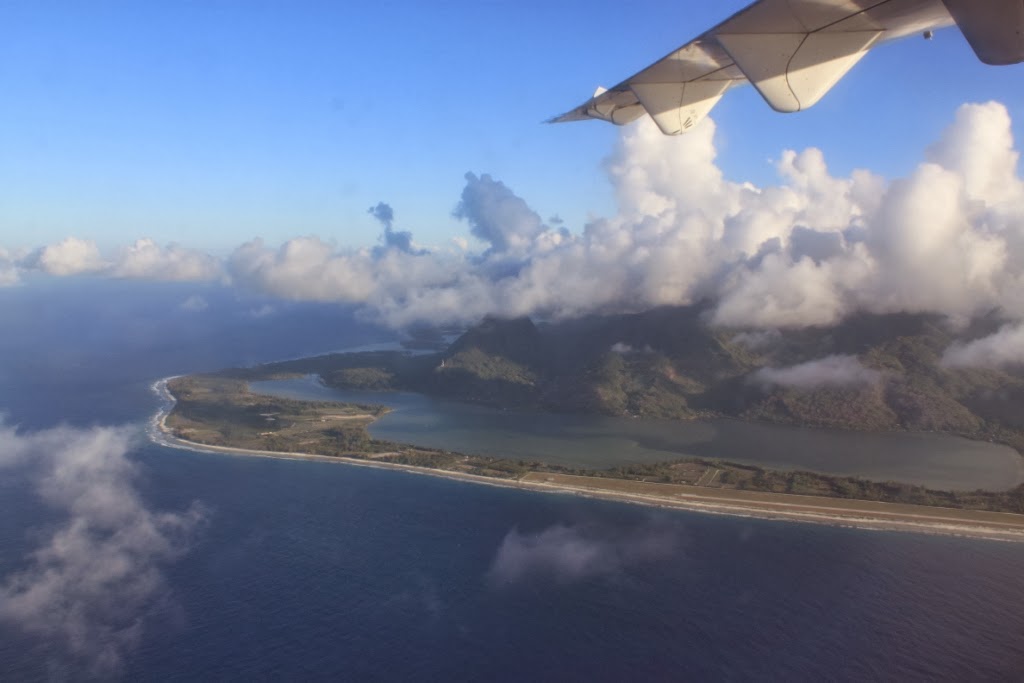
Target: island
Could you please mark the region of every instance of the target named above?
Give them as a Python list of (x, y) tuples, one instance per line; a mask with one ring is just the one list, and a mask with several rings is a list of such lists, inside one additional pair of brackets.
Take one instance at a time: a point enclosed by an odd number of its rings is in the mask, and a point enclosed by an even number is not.
[[(288, 399), (251, 392), (249, 382), (314, 374), (331, 387), (413, 391), (492, 406), (525, 410), (556, 410), (681, 419), (723, 416), (867, 430), (924, 428), (1009, 444), (1020, 450), (1024, 440), (1013, 402), (1024, 396), (1024, 380), (1015, 374), (943, 368), (938, 357), (953, 335), (929, 316), (873, 316), (836, 328), (752, 340), (741, 331), (714, 331), (704, 325), (698, 306), (540, 326), (528, 320), (487, 319), (439, 351), (414, 354), (400, 351), (332, 354), (165, 380), (159, 387), (173, 403), (157, 422), (172, 445), (272, 457), (309, 458), (396, 469), (488, 484), (581, 495), (714, 513), (1024, 541), (1024, 485), (1007, 491), (940, 491), (895, 482), (877, 482), (805, 471), (776, 471), (746, 464), (691, 458), (648, 464), (624, 464), (606, 469), (573, 469), (549, 463), (506, 459), (372, 439), (366, 427), (389, 410), (385, 406)], [(874, 381), (801, 387), (750, 381), (764, 368), (777, 366), (780, 358), (792, 365), (820, 356), (856, 358)]]

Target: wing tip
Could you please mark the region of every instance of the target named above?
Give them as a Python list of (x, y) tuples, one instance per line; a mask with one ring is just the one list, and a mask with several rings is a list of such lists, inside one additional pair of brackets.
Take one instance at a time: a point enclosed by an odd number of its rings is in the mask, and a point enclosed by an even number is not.
[(585, 120), (591, 118), (577, 108), (568, 112), (546, 119), (543, 123), (552, 124), (572, 122)]

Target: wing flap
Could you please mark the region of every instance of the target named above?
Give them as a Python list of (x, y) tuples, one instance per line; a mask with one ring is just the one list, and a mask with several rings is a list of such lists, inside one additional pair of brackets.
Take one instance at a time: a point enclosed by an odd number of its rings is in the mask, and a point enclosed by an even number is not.
[(665, 134), (678, 135), (695, 126), (710, 110), (730, 86), (746, 80), (723, 48), (714, 39), (698, 38), (607, 91), (599, 94), (573, 110), (555, 118), (550, 122), (564, 122), (595, 118), (622, 125), (648, 113)]
[(727, 81), (708, 80), (677, 83), (632, 83), (631, 88), (644, 108), (665, 135), (678, 135), (687, 131), (700, 122), (719, 100), (731, 84)]
[(822, 29), (846, 18), (862, 12), (871, 6), (879, 4), (877, 0), (762, 0), (749, 6), (713, 29), (717, 33), (725, 31), (729, 33), (760, 34), (787, 33), (811, 33)]
[(781, 112), (796, 112), (814, 105), (851, 68), (858, 62), (881, 35), (881, 31), (859, 31), (828, 33), (718, 34), (718, 40), (772, 108)]
[(875, 44), (950, 25), (953, 9), (995, 4), (1022, 15), (1016, 32), (992, 24), (965, 19), (961, 25), (966, 33), (980, 35), (979, 42), (993, 41), (1002, 46), (988, 55), (993, 59), (1024, 58), (1024, 37), (1024, 0), (822, 0), (759, 0), (647, 68), (552, 121), (557, 122), (596, 118), (622, 125), (648, 113), (666, 135), (686, 132), (708, 113), (729, 87), (751, 81), (771, 107), (781, 112), (796, 112), (816, 104)]
[(591, 99), (574, 109), (559, 116), (550, 119), (548, 123), (558, 123), (597, 119), (606, 121), (618, 125), (624, 125), (633, 121), (644, 114), (644, 110), (635, 94), (630, 90), (617, 87), (610, 90), (599, 89)]

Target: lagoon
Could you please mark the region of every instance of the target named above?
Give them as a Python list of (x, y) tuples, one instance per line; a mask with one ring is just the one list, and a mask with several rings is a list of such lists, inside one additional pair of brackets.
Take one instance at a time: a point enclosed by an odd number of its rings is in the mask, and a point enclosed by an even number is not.
[(369, 431), (374, 438), (474, 454), (555, 464), (569, 467), (603, 469), (629, 463), (648, 463), (693, 457), (749, 464), (772, 469), (800, 469), (835, 475), (905, 483), (947, 490), (1006, 490), (1024, 483), (1024, 459), (1008, 446), (937, 433), (907, 432), (860, 432), (801, 427), (725, 419), (681, 421), (501, 410), (410, 393), (334, 389), (324, 385), (314, 376), (250, 383), (254, 392), (299, 399), (384, 404), (393, 410), (372, 425)]

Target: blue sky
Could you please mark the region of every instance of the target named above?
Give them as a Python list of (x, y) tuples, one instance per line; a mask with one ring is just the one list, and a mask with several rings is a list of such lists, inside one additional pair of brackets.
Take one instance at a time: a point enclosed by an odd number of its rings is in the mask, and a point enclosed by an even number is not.
[[(515, 190), (544, 218), (558, 213), (577, 232), (591, 214), (609, 215), (615, 207), (602, 165), (619, 132), (600, 122), (542, 126), (541, 121), (579, 104), (598, 84), (613, 85), (743, 7), (745, 2), (449, 2), (173, 2), (5, 3), (0, 6), (0, 168), (0, 245), (31, 248), (74, 234), (111, 248), (142, 237), (223, 252), (256, 235), (275, 245), (297, 235), (314, 234), (342, 245), (373, 245), (381, 229), (365, 209), (384, 200), (396, 210), (396, 228), (411, 230), (420, 243), (439, 244), (469, 229), (450, 216), (469, 172), (490, 174)], [(863, 166), (890, 178), (909, 172), (963, 102), (997, 99), (1007, 105), (1019, 140), (1024, 122), (1024, 66), (989, 68), (979, 63), (956, 29), (947, 29), (930, 42), (912, 39), (873, 50), (814, 110), (796, 115), (776, 115), (750, 87), (732, 91), (714, 111), (720, 164), (730, 179), (765, 184), (776, 180), (772, 161), (786, 148), (821, 147), (835, 175)]]

